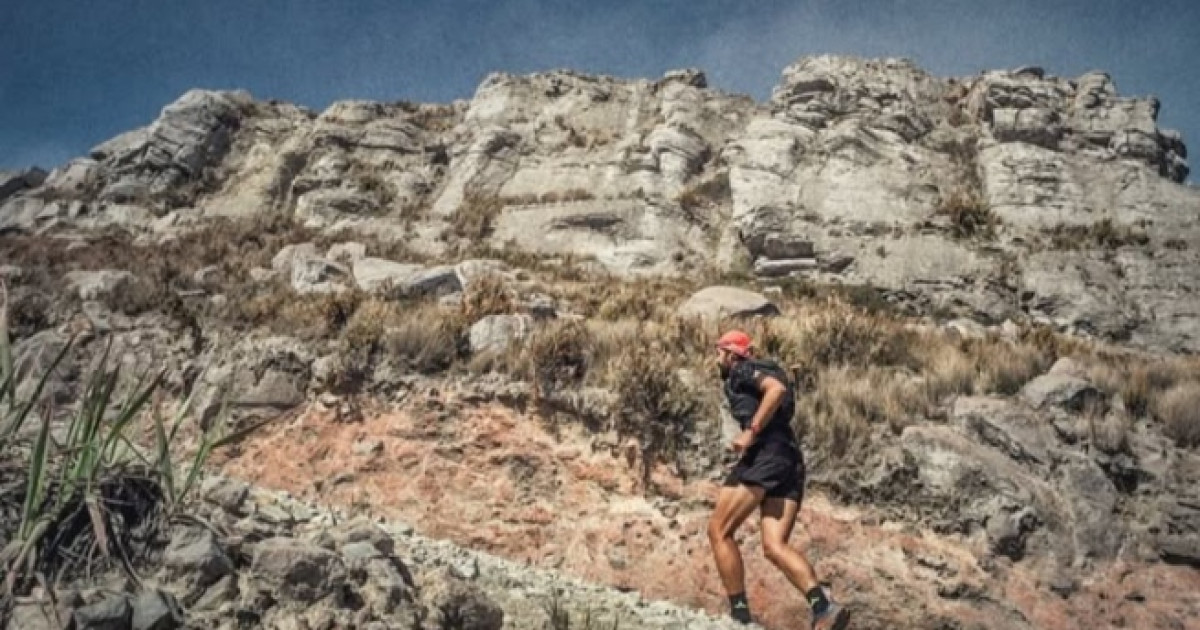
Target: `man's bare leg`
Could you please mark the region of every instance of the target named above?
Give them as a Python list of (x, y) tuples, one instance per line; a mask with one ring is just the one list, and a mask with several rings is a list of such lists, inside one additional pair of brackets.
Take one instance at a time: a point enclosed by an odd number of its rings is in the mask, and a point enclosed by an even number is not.
[(759, 505), (765, 493), (761, 487), (738, 485), (721, 488), (716, 505), (708, 527), (708, 534), (723, 587), (733, 603), (735, 597), (744, 598), (744, 568), (739, 549), (733, 537), (739, 527)]
[(817, 630), (843, 630), (850, 621), (850, 612), (828, 597), (827, 593), (820, 586), (814, 570), (803, 554), (787, 545), (799, 511), (799, 504), (795, 500), (769, 497), (764, 500), (761, 511), (761, 524), (764, 555), (775, 565), (804, 596), (813, 614), (813, 628)]
[(798, 501), (774, 497), (766, 497), (761, 506), (761, 525), (764, 556), (777, 567), (801, 593), (807, 593), (819, 585), (813, 567), (800, 552), (789, 546), (788, 541), (794, 527), (799, 508)]

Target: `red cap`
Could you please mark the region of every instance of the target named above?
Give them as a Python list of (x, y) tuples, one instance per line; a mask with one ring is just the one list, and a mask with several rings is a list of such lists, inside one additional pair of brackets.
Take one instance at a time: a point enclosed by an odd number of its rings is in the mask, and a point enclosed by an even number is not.
[(744, 358), (748, 357), (752, 341), (748, 334), (739, 330), (731, 330), (723, 335), (717, 342), (717, 347), (731, 352)]

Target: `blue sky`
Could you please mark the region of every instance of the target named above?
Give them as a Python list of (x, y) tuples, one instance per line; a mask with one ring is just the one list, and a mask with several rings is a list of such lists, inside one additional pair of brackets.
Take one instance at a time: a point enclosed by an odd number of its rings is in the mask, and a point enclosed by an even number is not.
[(0, 169), (36, 164), (50, 168), (119, 133), (152, 122), (161, 108), (191, 87), (247, 89), (259, 99), (276, 98), (320, 109), (336, 100), (350, 98), (446, 102), (469, 97), (488, 71), (526, 73), (565, 67), (626, 77), (656, 77), (670, 68), (697, 67), (707, 71), (712, 87), (765, 99), (786, 65), (801, 55), (825, 53), (908, 57), (938, 75), (971, 75), (983, 70), (1036, 63), (1055, 75), (1073, 77), (1095, 68), (1111, 72), (1122, 94), (1158, 96), (1162, 102), (1160, 125), (1179, 129), (1200, 152), (1200, 0), (997, 1), (993, 0), (817, 0), (806, 2), (759, 0), (658, 0), (599, 2), (536, 0), (347, 1), (321, 0), (42, 0), (38, 2), (0, 0)]

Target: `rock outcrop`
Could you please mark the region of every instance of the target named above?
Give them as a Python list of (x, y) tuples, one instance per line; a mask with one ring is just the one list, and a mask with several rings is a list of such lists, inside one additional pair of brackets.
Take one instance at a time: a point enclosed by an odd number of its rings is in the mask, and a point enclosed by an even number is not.
[[(568, 254), (590, 258), (620, 274), (677, 274), (745, 264), (764, 278), (791, 276), (876, 287), (924, 308), (944, 308), (991, 322), (1024, 316), (1069, 330), (1168, 349), (1196, 351), (1200, 304), (1187, 296), (1195, 293), (1200, 195), (1178, 184), (1188, 175), (1185, 146), (1177, 133), (1157, 127), (1158, 101), (1119, 96), (1111, 76), (1095, 71), (1070, 81), (1030, 67), (954, 79), (938, 79), (905, 60), (821, 56), (801, 59), (785, 69), (767, 104), (713, 90), (699, 71), (670, 72), (658, 81), (626, 80), (561, 71), (525, 76), (491, 74), (469, 100), (444, 106), (340, 101), (319, 114), (283, 104), (257, 102), (243, 92), (189, 91), (148, 126), (116, 137), (44, 178), (34, 172), (5, 178), (0, 223), (25, 229), (57, 220), (138, 226), (173, 208), (204, 215), (248, 216), (284, 212), (329, 231), (358, 226), (431, 255), (447, 253), (457, 238), (549, 256)], [(306, 290), (327, 291), (331, 285), (318, 268), (307, 270)], [(447, 238), (465, 220), (480, 229)]]

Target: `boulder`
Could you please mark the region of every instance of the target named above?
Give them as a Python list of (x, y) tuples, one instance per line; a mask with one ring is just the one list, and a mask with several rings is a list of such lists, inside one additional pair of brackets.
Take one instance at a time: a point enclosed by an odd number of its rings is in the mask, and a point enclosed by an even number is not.
[(65, 165), (53, 170), (45, 180), (43, 184), (43, 189), (48, 196), (55, 198), (76, 198), (93, 190), (100, 181), (103, 173), (103, 167), (94, 160), (86, 158), (79, 158), (70, 161)]
[(649, 135), (646, 141), (652, 153), (657, 158), (661, 171), (681, 181), (688, 176), (697, 172), (709, 154), (709, 147), (701, 136), (685, 128), (660, 126)]
[(982, 324), (970, 319), (959, 318), (950, 321), (945, 324), (945, 328), (963, 339), (983, 339), (987, 337), (987, 330)]
[(458, 263), (455, 267), (459, 282), (465, 290), (469, 290), (474, 283), (485, 278), (497, 276), (501, 276), (507, 271), (508, 267), (503, 261), (491, 259), (470, 259)]
[(219, 162), (229, 151), (234, 133), (245, 111), (252, 101), (247, 93), (191, 90), (162, 110), (161, 115), (147, 128), (123, 134), (92, 149), (91, 157), (101, 161), (108, 171), (104, 195), (111, 190), (137, 188), (152, 196), (179, 193), (178, 186), (198, 179), (206, 168)]
[(354, 278), (360, 289), (373, 293), (394, 296), (441, 296), (461, 292), (463, 286), (454, 267), (442, 266), (428, 268), (418, 265), (401, 263), (375, 258), (361, 258), (353, 262), (353, 272)]
[(1200, 570), (1200, 538), (1194, 535), (1163, 535), (1157, 539), (1156, 546), (1163, 561), (1169, 564), (1186, 566)]
[(348, 283), (350, 279), (350, 271), (345, 267), (336, 263), (320, 258), (298, 258), (293, 261), (291, 271), (291, 287), (297, 292), (303, 294), (316, 294), (333, 293), (348, 289)]
[(52, 215), (56, 213), (56, 204), (48, 204), (40, 198), (29, 196), (19, 196), (0, 203), (0, 231), (6, 231), (10, 229), (29, 229), (37, 223), (48, 211)]
[(132, 600), (131, 630), (175, 630), (183, 626), (184, 620), (182, 611), (174, 596), (168, 593), (157, 590), (146, 590)]
[(184, 578), (202, 587), (207, 586), (221, 578), (234, 572), (233, 563), (218, 543), (214, 535), (210, 530), (200, 527), (181, 527), (174, 531), (170, 542), (164, 553), (163, 565), (174, 578)]
[(216, 611), (224, 604), (233, 600), (238, 596), (238, 577), (234, 574), (225, 576), (207, 588), (189, 608), (194, 611)]
[(1032, 508), (1025, 508), (1013, 513), (998, 513), (988, 520), (986, 529), (989, 545), (993, 553), (1007, 557), (1013, 560), (1020, 560), (1024, 556), (1025, 550), (1026, 537), (1037, 527), (1038, 521), (1036, 513)]
[(218, 476), (210, 476), (203, 481), (200, 487), (200, 495), (226, 512), (232, 514), (240, 514), (244, 503), (249, 494), (249, 485), (239, 480), (226, 478)]
[(422, 601), (429, 615), (439, 627), (446, 627), (450, 624), (463, 630), (502, 630), (505, 618), (503, 610), (475, 585), (453, 576), (447, 568), (428, 573), (420, 582)]
[(1028, 465), (1049, 465), (1052, 461), (1052, 451), (1047, 446), (1054, 443), (1054, 436), (1045, 419), (1031, 413), (1025, 408), (1006, 399), (992, 397), (962, 396), (955, 399), (950, 414), (951, 421), (976, 442), (995, 449), (1014, 461)]
[(348, 216), (358, 216), (371, 214), (379, 210), (374, 196), (352, 190), (340, 189), (319, 189), (304, 194), (298, 199), (296, 207), (296, 216), (310, 224), (326, 224)]
[(336, 244), (330, 247), (326, 255), (326, 258), (335, 262), (346, 265), (351, 265), (357, 260), (366, 257), (367, 248), (364, 244), (357, 242), (347, 242)]
[(687, 299), (678, 309), (679, 316), (686, 318), (696, 318), (708, 320), (717, 320), (729, 317), (736, 318), (758, 316), (773, 316), (779, 314), (779, 309), (764, 296), (749, 290), (728, 286), (712, 286), (700, 290)]
[(1056, 148), (1063, 134), (1063, 129), (1059, 122), (1059, 116), (1055, 110), (1047, 108), (1001, 108), (993, 111), (993, 137), (1002, 142), (1024, 142), (1052, 149)]
[(280, 249), (272, 259), (271, 267), (275, 272), (284, 273), (290, 273), (293, 266), (294, 261), (298, 259), (317, 258), (318, 256), (316, 245), (312, 243), (295, 244), (287, 245)]
[(407, 601), (411, 600), (410, 590), (410, 579), (406, 578), (406, 569), (395, 558), (373, 557), (366, 560), (365, 569), (366, 579), (360, 590), (364, 603), (380, 616), (392, 614)]
[(65, 279), (72, 290), (76, 292), (80, 299), (85, 301), (100, 300), (110, 297), (124, 286), (135, 281), (136, 277), (131, 272), (120, 270), (102, 270), (100, 271), (73, 271), (66, 274)]
[(415, 274), (402, 283), (402, 290), (407, 294), (434, 296), (441, 296), (461, 292), (462, 286), (454, 267), (448, 266), (438, 266), (425, 269)]
[(472, 353), (502, 352), (508, 348), (514, 343), (527, 337), (530, 332), (532, 324), (531, 317), (526, 315), (502, 314), (486, 316), (472, 325), (469, 331), (469, 345)]
[[(1044, 521), (1058, 524), (1062, 516), (1054, 510), (1058, 503), (1051, 486), (1039, 478), (1038, 474), (992, 450), (974, 442), (948, 427), (928, 426), (910, 426), (901, 433), (901, 446), (906, 460), (914, 466), (920, 490), (902, 499), (908, 505), (922, 505), (935, 528), (957, 531), (971, 531), (979, 527), (990, 528), (989, 538), (993, 546), (1017, 553), (1024, 553), (1030, 525)], [(1037, 519), (1032, 521), (1019, 516), (1024, 510), (1032, 510)]]
[(55, 616), (54, 606), (48, 602), (34, 601), (19, 603), (14, 606), (6, 626), (6, 630), (60, 630), (61, 625), (55, 622)]
[(810, 258), (769, 260), (761, 258), (754, 263), (754, 273), (759, 276), (768, 277), (775, 277), (788, 276), (797, 272), (814, 270), (819, 267), (817, 260)]
[(129, 630), (133, 609), (128, 598), (122, 594), (106, 598), (96, 603), (78, 608), (73, 612), (74, 626), (76, 630)]
[(255, 577), (278, 598), (303, 603), (312, 603), (336, 592), (343, 585), (346, 575), (340, 555), (312, 544), (288, 538), (270, 538), (255, 545), (251, 569)]
[(396, 290), (412, 277), (423, 269), (421, 265), (402, 263), (376, 258), (365, 257), (352, 261), (352, 271), (355, 282), (361, 290), (373, 293), (380, 293), (392, 290)]
[(556, 302), (553, 298), (545, 294), (535, 293), (527, 296), (524, 302), (525, 307), (532, 316), (536, 319), (551, 319), (557, 317), (558, 313)]
[(1032, 380), (1022, 388), (1021, 395), (1029, 404), (1038, 409), (1056, 407), (1074, 411), (1081, 411), (1090, 405), (1101, 403), (1104, 397), (1090, 382), (1077, 377), (1059, 373), (1048, 373)]
[(778, 234), (769, 234), (763, 239), (761, 256), (772, 260), (795, 259), (806, 259), (815, 257), (813, 242), (797, 237)]
[(236, 406), (246, 408), (271, 408), (281, 410), (289, 409), (303, 403), (305, 399), (303, 386), (297, 382), (293, 375), (275, 370), (271, 370), (266, 372), (256, 384), (237, 398), (234, 402)]
[(23, 190), (40, 186), (46, 179), (46, 172), (39, 168), (36, 167), (13, 172), (0, 172), (0, 202)]
[(1125, 521), (1114, 516), (1117, 505), (1117, 491), (1102, 469), (1091, 459), (1076, 454), (1065, 454), (1059, 469), (1062, 479), (1060, 494), (1065, 501), (1072, 528), (1076, 557), (1109, 560), (1114, 558), (1121, 547), (1122, 538), (1128, 527)]
[(1088, 369), (1079, 361), (1070, 357), (1060, 357), (1050, 368), (1047, 373), (1054, 375), (1062, 375), (1071, 377), (1082, 380), (1088, 380)]

